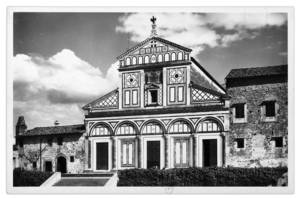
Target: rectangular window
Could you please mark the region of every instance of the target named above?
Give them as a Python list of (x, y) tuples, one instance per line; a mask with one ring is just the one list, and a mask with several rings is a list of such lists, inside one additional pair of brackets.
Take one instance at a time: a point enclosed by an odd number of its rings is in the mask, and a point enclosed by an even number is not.
[(121, 148), (122, 152), (121, 150), (122, 157), (121, 160), (122, 166), (134, 166), (134, 159), (135, 155), (134, 148), (134, 141), (132, 140), (124, 140), (126, 141), (122, 141)]
[(138, 103), (138, 91), (137, 90), (133, 90), (132, 93), (132, 103), (133, 105), (137, 105)]
[(125, 91), (125, 105), (129, 105), (130, 103), (130, 91)]
[(273, 137), (272, 140), (274, 140), (275, 144), (275, 147), (283, 147), (283, 137)]
[(70, 162), (74, 162), (74, 156), (70, 156)]
[(45, 171), (48, 172), (52, 172), (52, 162), (50, 161), (46, 161), (45, 164)]
[(183, 102), (184, 100), (184, 90), (183, 92), (184, 88), (185, 87), (180, 86), (179, 88), (178, 86), (178, 100), (179, 102)]
[(180, 164), (180, 142), (176, 142), (175, 147), (175, 155), (176, 159), (175, 163), (178, 164)]
[(149, 104), (157, 104), (158, 102), (158, 91), (156, 90), (149, 90), (149, 99), (148, 97), (149, 101)]
[(169, 91), (170, 102), (175, 102), (175, 87), (171, 87), (170, 86)]
[(235, 107), (235, 118), (244, 118), (245, 116), (245, 109), (244, 111), (245, 104), (236, 104)]
[(47, 140), (47, 144), (50, 146), (52, 146), (52, 138), (50, 138)]
[(36, 169), (37, 167), (37, 162), (35, 160), (32, 164), (33, 169)]
[(266, 117), (275, 117), (275, 101), (267, 101), (269, 102), (265, 102), (265, 109)]
[(63, 141), (63, 138), (62, 137), (58, 137), (57, 139), (57, 143), (58, 145), (62, 145)]
[(20, 140), (19, 143), (19, 147), (22, 148), (23, 146), (24, 145), (22, 140)]
[(237, 144), (237, 148), (244, 148), (244, 138), (237, 138), (236, 140)]
[(174, 156), (174, 161), (175, 167), (186, 167), (188, 166), (189, 148), (189, 140), (185, 138), (181, 139), (180, 137), (180, 139), (176, 139), (174, 140), (175, 148), (174, 152), (175, 152)]

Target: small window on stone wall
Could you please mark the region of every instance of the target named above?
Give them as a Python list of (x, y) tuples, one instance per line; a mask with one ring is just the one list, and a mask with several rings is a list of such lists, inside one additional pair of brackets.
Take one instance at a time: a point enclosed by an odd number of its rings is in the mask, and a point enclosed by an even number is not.
[(52, 138), (48, 138), (50, 139), (47, 139), (47, 144), (50, 146), (52, 146)]
[(275, 147), (283, 147), (283, 137), (273, 137), (272, 139), (275, 143)]
[(62, 137), (58, 137), (57, 139), (57, 143), (58, 145), (62, 145), (63, 141), (63, 138)]
[(74, 162), (74, 156), (70, 156), (70, 162)]
[(244, 103), (237, 103), (232, 105), (233, 122), (234, 123), (246, 123), (247, 121), (247, 105)]
[(244, 118), (245, 117), (244, 110), (244, 104), (236, 104), (235, 107), (235, 118)]
[(19, 147), (21, 147), (22, 149), (23, 145), (23, 141), (21, 139), (19, 142)]
[(237, 138), (236, 141), (237, 144), (237, 148), (244, 148), (244, 138)]
[(268, 101), (266, 102), (265, 103), (266, 117), (275, 117), (275, 101)]
[(36, 169), (37, 167), (37, 162), (35, 161), (31, 163), (33, 164), (32, 165), (33, 169)]

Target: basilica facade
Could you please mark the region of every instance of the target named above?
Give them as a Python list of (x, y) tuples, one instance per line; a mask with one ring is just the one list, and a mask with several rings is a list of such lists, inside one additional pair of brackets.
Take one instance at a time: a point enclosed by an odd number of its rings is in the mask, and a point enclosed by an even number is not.
[(224, 88), (191, 56), (191, 49), (185, 47), (164, 39), (157, 36), (155, 20), (152, 25), (152, 32), (150, 37), (118, 56), (120, 83), (118, 88), (83, 107), (86, 112), (85, 119), (87, 138), (87, 162), (85, 170), (98, 171), (117, 170), (131, 168), (168, 168), (198, 166), (224, 166), (224, 139), (229, 129), (229, 99)]

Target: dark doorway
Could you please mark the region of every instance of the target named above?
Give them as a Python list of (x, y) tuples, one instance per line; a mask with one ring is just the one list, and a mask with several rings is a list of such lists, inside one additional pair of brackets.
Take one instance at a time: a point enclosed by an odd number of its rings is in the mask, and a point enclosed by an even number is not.
[(204, 140), (203, 141), (203, 166), (206, 167), (213, 167), (217, 166), (217, 139), (206, 139)]
[(52, 172), (52, 162), (50, 161), (46, 161), (45, 164), (45, 171), (48, 172)]
[(96, 170), (108, 170), (108, 143), (106, 142), (104, 143), (97, 143), (96, 146)]
[(160, 168), (160, 141), (147, 141), (147, 168), (151, 168), (155, 167), (156, 168)]
[(57, 171), (63, 173), (67, 173), (67, 169), (66, 158), (62, 156), (61, 156), (57, 158)]

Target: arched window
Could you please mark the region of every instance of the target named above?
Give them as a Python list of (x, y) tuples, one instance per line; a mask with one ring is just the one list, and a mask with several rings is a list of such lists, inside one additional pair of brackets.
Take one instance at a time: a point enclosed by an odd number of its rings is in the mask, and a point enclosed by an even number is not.
[(183, 58), (183, 54), (184, 53), (180, 52), (178, 54), (178, 60), (182, 60)]
[(162, 134), (163, 132), (163, 130), (161, 124), (160, 124), (157, 122), (149, 122), (151, 123), (147, 123), (142, 129), (142, 134)]
[(156, 57), (157, 56), (153, 55), (151, 57), (151, 63), (155, 63), (156, 61)]
[(128, 56), (126, 59), (126, 65), (130, 65), (131, 64), (131, 60)]
[(184, 121), (177, 121), (175, 122), (171, 125), (169, 129), (169, 133), (190, 133), (192, 131), (191, 128), (190, 124), (188, 122)]
[(145, 64), (148, 64), (149, 62), (149, 56), (145, 56)]
[(162, 55), (160, 55), (162, 54), (158, 55), (158, 62), (162, 62)]
[(138, 60), (138, 64), (143, 64), (143, 57), (141, 56), (139, 56)]
[(132, 64), (135, 65), (137, 60), (136, 61), (136, 57), (133, 57), (132, 60)]
[(174, 61), (176, 60), (176, 53), (174, 51), (171, 55), (171, 60)]
[(213, 119), (208, 119), (201, 121), (199, 124), (197, 128), (197, 132), (199, 133), (206, 132), (218, 132), (222, 131), (222, 127), (219, 122)]
[(169, 61), (170, 57), (169, 59), (169, 54), (167, 54), (169, 53), (165, 54), (164, 59), (164, 61)]
[(102, 136), (109, 135), (111, 134), (109, 129), (106, 125), (100, 124), (98, 125), (93, 128), (92, 129), (90, 133), (90, 136)]
[(136, 134), (135, 128), (134, 128), (133, 124), (127, 123), (123, 123), (125, 124), (120, 125), (117, 130), (116, 133), (116, 135), (132, 135)]

